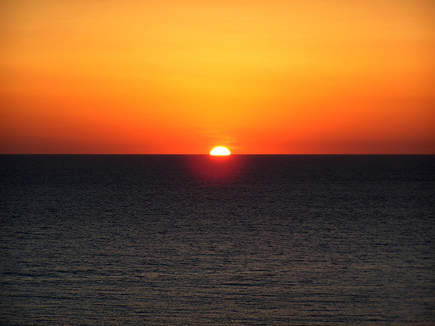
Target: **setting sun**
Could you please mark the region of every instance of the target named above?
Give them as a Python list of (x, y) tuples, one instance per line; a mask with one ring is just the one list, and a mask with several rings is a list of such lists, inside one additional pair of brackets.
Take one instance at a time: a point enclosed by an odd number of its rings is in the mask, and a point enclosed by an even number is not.
[(214, 148), (210, 151), (210, 155), (217, 156), (227, 156), (231, 154), (231, 153), (227, 148), (222, 146), (219, 146)]

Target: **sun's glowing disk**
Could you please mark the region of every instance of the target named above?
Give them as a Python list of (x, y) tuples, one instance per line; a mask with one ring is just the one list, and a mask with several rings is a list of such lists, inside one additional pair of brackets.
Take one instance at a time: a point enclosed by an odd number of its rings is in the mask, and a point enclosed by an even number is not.
[(214, 148), (210, 151), (210, 155), (217, 156), (227, 156), (231, 154), (229, 150), (225, 147), (221, 146), (219, 146)]

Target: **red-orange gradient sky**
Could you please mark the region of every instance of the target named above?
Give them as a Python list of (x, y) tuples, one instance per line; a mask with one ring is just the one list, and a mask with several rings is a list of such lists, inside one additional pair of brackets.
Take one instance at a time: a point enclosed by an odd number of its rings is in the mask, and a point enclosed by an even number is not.
[(250, 0), (161, 0), (157, 1), (63, 0), (13, 0), (0, 2), (0, 153), (108, 153), (181, 154), (208, 153), (213, 146), (225, 145), (234, 153), (270, 154), (415, 153), (435, 153), (435, 4), (428, 0)]

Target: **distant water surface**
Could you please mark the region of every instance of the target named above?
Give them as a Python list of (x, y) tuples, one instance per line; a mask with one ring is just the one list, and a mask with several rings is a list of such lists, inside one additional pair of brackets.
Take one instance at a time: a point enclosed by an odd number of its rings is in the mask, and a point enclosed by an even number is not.
[(0, 324), (9, 325), (352, 325), (435, 325), (435, 156), (327, 156), (235, 155), (225, 158), (191, 155), (4, 155), (0, 159)]

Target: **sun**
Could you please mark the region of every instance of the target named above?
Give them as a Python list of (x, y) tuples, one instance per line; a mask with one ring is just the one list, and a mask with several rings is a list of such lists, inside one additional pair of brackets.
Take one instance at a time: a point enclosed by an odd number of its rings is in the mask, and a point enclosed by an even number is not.
[(214, 148), (210, 151), (210, 155), (215, 156), (227, 156), (231, 154), (231, 153), (227, 148), (222, 146), (219, 146)]

